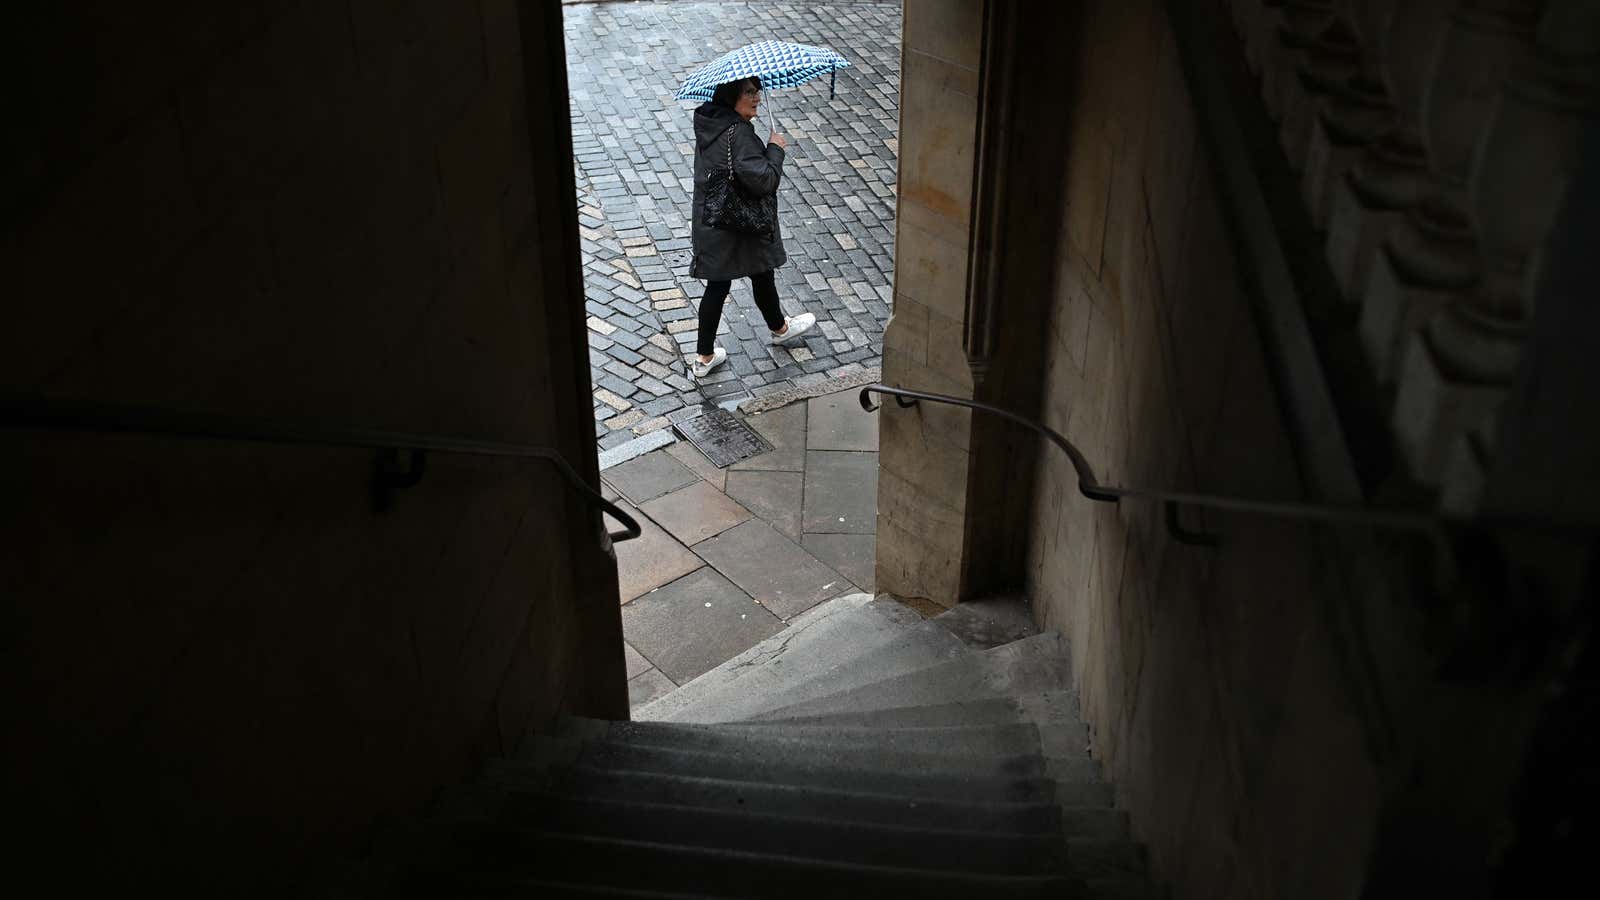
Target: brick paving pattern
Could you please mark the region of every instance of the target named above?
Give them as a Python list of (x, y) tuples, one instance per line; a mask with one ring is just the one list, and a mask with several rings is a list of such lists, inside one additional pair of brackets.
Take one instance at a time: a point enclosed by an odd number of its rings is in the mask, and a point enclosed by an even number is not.
[[(597, 436), (605, 451), (699, 413), (701, 406), (816, 385), (829, 377), (879, 367), (892, 287), (901, 14), (899, 3), (653, 2), (565, 5), (573, 132)], [(757, 132), (767, 134), (762, 118), (773, 113), (790, 143), (779, 202), (789, 260), (776, 276), (786, 313), (814, 312), (820, 324), (801, 346), (772, 348), (746, 281), (737, 281), (724, 311), (719, 344), (728, 350), (729, 362), (697, 384), (687, 370), (703, 283), (689, 277), (692, 180), (692, 104), (672, 100), (671, 93), (699, 65), (737, 45), (769, 38), (828, 46), (847, 56), (853, 67), (838, 72), (836, 98), (829, 102), (826, 76), (802, 87), (767, 94)]]

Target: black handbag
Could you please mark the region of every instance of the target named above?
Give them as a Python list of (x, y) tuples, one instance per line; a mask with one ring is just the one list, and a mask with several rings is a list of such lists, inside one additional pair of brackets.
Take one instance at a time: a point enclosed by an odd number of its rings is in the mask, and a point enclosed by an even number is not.
[(732, 130), (737, 127), (737, 122), (723, 134), (728, 144), (726, 168), (712, 168), (707, 177), (703, 209), (704, 222), (710, 227), (769, 238), (773, 236), (776, 226), (776, 204), (765, 202), (768, 198), (752, 197), (739, 185), (732, 166)]

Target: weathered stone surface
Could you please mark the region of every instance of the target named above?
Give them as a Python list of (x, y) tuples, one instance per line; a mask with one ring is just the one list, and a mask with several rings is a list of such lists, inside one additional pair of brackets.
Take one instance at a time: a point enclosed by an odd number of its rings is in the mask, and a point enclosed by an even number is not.
[(871, 533), (875, 530), (878, 478), (878, 453), (821, 451), (813, 450), (806, 453), (805, 491), (802, 529), (809, 533)]
[(725, 490), (727, 473), (726, 469), (713, 465), (709, 459), (689, 442), (679, 440), (665, 448), (668, 453), (688, 468), (693, 471), (714, 488), (720, 491)]
[(702, 481), (684, 487), (644, 504), (641, 509), (673, 536), (687, 545), (695, 544), (751, 518), (750, 512), (726, 495)]
[(807, 449), (835, 451), (876, 451), (878, 447), (877, 414), (865, 411), (860, 405), (857, 392), (847, 391), (808, 400)]
[(630, 679), (628, 683), (630, 708), (636, 709), (642, 707), (674, 690), (678, 686), (658, 669), (652, 667)]
[(784, 408), (748, 417), (746, 423), (773, 445), (774, 450), (736, 463), (729, 467), (729, 471), (802, 471), (804, 467), (807, 423), (807, 409), (805, 404), (794, 404)]
[(850, 594), (830, 599), (789, 620), (781, 631), (727, 660), (714, 669), (684, 685), (670, 697), (637, 712), (635, 720), (662, 720), (678, 718), (683, 711), (763, 670), (763, 663), (795, 651), (809, 658), (806, 649), (814, 643), (825, 646), (836, 639), (850, 640), (852, 618), (836, 619), (873, 601), (870, 594)]
[(978, 601), (964, 602), (935, 620), (970, 646), (981, 649), (991, 649), (1038, 633), (1039, 629), (1025, 597), (1005, 597)]
[[(982, 30), (950, 34), (932, 25), (952, 11), (935, 4), (911, 10), (905, 32), (906, 69), (902, 83), (904, 146), (897, 252), (896, 304), (902, 309), (885, 332), (883, 380), (887, 383), (961, 396), (972, 396), (960, 333), (964, 312), (976, 118), (977, 59)], [(962, 515), (965, 506), (970, 414), (929, 403), (907, 410), (888, 404), (877, 414), (882, 451), (878, 506), (876, 587), (900, 596), (930, 598), (941, 604), (953, 604), (959, 595), (964, 549)], [(941, 316), (945, 327), (933, 328), (934, 316)]]
[(623, 607), (623, 628), (631, 641), (667, 676), (679, 684), (691, 680), (784, 627), (776, 615), (757, 603), (726, 578), (710, 568), (701, 568)]
[(652, 521), (634, 508), (624, 505), (624, 510), (632, 514), (641, 526), (641, 537), (615, 545), (617, 560), (620, 599), (624, 604), (651, 590), (699, 568), (702, 563), (696, 556)]
[(670, 455), (663, 452), (652, 452), (607, 470), (605, 480), (636, 504), (641, 504), (678, 489), (692, 484), (699, 480), (696, 475)]
[(851, 585), (847, 580), (764, 522), (754, 519), (696, 546), (695, 551), (761, 604), (786, 620), (824, 600), (847, 592)]
[(728, 473), (727, 494), (792, 540), (798, 540), (802, 533), (802, 507), (804, 495), (804, 475), (800, 472), (764, 471), (739, 471)]
[(874, 366), (857, 372), (838, 375), (816, 383), (803, 386), (798, 385), (760, 393), (753, 399), (742, 401), (738, 406), (739, 411), (752, 415), (762, 413), (814, 397), (822, 396), (875, 383), (881, 380), (881, 371)]
[(653, 664), (635, 649), (631, 644), (624, 642), (624, 652), (627, 677), (631, 680), (648, 669), (652, 668)]
[(847, 578), (858, 587), (867, 592), (874, 591), (875, 539), (874, 534), (828, 534), (812, 533), (803, 535), (802, 545), (806, 550)]
[[(623, 438), (622, 442), (615, 443), (600, 452), (598, 456), (599, 467), (603, 472), (668, 445), (675, 440), (669, 430), (659, 430), (628, 440), (628, 432), (613, 433)], [(602, 439), (602, 445), (607, 443)]]

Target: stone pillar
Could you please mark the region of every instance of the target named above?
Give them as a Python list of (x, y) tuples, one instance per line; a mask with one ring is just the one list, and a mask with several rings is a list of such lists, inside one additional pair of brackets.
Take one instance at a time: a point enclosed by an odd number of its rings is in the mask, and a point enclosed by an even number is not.
[[(964, 348), (965, 321), (983, 14), (983, 5), (959, 0), (907, 0), (904, 7), (901, 94), (901, 138), (894, 308), (884, 336), (884, 383), (972, 398), (975, 384)], [(903, 410), (891, 402), (880, 413), (881, 446), (877, 536), (877, 584), (880, 591), (952, 605), (960, 599), (967, 560), (966, 521), (973, 420), (969, 411), (930, 403)]]

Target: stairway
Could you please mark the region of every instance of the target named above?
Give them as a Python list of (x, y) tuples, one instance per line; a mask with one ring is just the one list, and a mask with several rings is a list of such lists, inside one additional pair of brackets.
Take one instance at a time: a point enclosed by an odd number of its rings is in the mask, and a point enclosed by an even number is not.
[(827, 602), (798, 618), (784, 631), (638, 711), (632, 723), (569, 719), (553, 734), (531, 737), (517, 758), (498, 761), (477, 782), (443, 795), (428, 821), (391, 839), (380, 879), (369, 873), (363, 895), (570, 897), (1033, 897), (1156, 898), (1144, 877), (1142, 855), (1089, 755), (1071, 686), (1068, 648), (1056, 634), (1035, 632), (1022, 604), (968, 604), (929, 620), (896, 602), (854, 594)]

